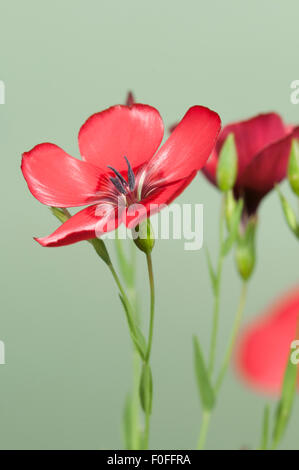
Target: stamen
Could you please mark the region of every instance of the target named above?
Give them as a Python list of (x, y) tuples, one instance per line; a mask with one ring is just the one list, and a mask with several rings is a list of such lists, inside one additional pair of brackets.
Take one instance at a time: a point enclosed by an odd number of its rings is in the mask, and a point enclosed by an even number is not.
[(123, 185), (127, 185), (127, 182), (123, 176), (114, 168), (109, 165), (107, 167), (112, 170), (119, 179)]
[(121, 182), (118, 178), (109, 177), (111, 178), (109, 178), (110, 180), (118, 191), (122, 194), (126, 195), (126, 191)]
[(138, 200), (141, 200), (141, 196), (143, 184), (145, 179), (146, 173), (147, 172), (143, 171), (139, 180), (138, 186), (137, 193)]
[(132, 168), (131, 165), (126, 156), (123, 157), (125, 158), (128, 168), (128, 182), (130, 190), (131, 191), (133, 191), (135, 186), (135, 176)]

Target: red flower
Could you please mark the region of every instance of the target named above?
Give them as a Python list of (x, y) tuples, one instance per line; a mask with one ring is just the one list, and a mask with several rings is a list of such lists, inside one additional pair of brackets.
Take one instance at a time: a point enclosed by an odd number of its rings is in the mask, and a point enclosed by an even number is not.
[(238, 173), (234, 191), (236, 197), (244, 197), (244, 204), (245, 210), (248, 215), (253, 214), (256, 210), (262, 198), (279, 182), (285, 177), (290, 150), (291, 139), (294, 137), (299, 137), (299, 127), (295, 128), (284, 124), (280, 116), (275, 113), (270, 113), (266, 114), (261, 114), (248, 120), (227, 125), (223, 128), (212, 154), (202, 171), (211, 182), (216, 185), (216, 171), (218, 159), (222, 146), (229, 133), (234, 133), (238, 156)]
[(264, 392), (269, 392), (277, 394), (280, 392), (287, 363), (288, 357), (291, 351), (291, 344), (294, 339), (298, 339), (298, 331), (296, 332), (299, 309), (299, 286), (277, 300), (271, 307), (270, 305), (265, 314), (253, 321), (251, 325), (247, 326), (241, 335), (236, 350), (236, 360), (237, 368), (245, 380), (254, 387)]
[[(159, 150), (164, 131), (163, 123), (159, 113), (156, 109), (147, 105), (133, 103), (128, 106), (118, 105), (91, 116), (80, 129), (78, 139), (82, 160), (73, 158), (56, 145), (49, 143), (44, 143), (23, 154), (22, 171), (31, 192), (40, 202), (49, 206), (63, 207), (88, 206), (70, 218), (51, 235), (37, 240), (42, 246), (61, 246), (92, 238), (117, 227), (123, 222), (129, 227), (136, 225), (140, 220), (140, 215), (136, 216), (135, 206), (140, 203), (145, 209), (145, 218), (149, 213), (151, 204), (168, 204), (176, 198), (192, 180), (205, 163), (212, 150), (220, 129), (220, 120), (219, 115), (205, 107), (197, 106), (190, 108), (174, 132)], [(111, 219), (115, 220), (115, 226), (111, 226)], [(123, 209), (118, 210), (120, 201)]]

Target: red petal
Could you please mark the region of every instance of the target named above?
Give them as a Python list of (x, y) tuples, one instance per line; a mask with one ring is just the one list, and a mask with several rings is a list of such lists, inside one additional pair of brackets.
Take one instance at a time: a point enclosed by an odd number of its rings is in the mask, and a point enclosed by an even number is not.
[(236, 357), (237, 367), (239, 371), (248, 383), (254, 387), (264, 392), (279, 393), (281, 389), (285, 369), (290, 351), (291, 342), (296, 338), (296, 330), (299, 308), (299, 286), (272, 305), (262, 317), (258, 317), (240, 336), (240, 340), (236, 349)]
[(155, 108), (141, 104), (135, 104), (130, 107), (120, 105), (112, 107), (90, 117), (81, 128), (79, 134), (79, 147), (83, 159), (100, 167), (105, 168), (110, 165), (120, 171), (128, 170), (124, 157), (125, 155), (134, 169), (146, 162), (151, 158), (159, 146), (162, 140), (164, 131), (163, 122), (159, 113)]
[(183, 178), (187, 177), (195, 170), (200, 170), (207, 160), (215, 144), (221, 126), (221, 122), (218, 114), (205, 107), (199, 106), (194, 106), (188, 110), (181, 122), (177, 126), (165, 143), (149, 163), (147, 169), (148, 177), (156, 180), (160, 180), (166, 183), (171, 183)]
[(217, 160), (223, 144), (229, 133), (234, 133), (238, 155), (238, 179), (246, 167), (257, 154), (264, 148), (274, 142), (286, 136), (288, 132), (287, 126), (284, 126), (283, 122), (279, 115), (275, 113), (269, 113), (267, 114), (261, 114), (248, 120), (230, 124), (224, 127), (216, 144), (215, 153), (212, 159), (208, 161), (206, 166), (203, 171), (210, 181), (216, 183), (216, 176)]
[(296, 137), (299, 138), (299, 126), (293, 130), (292, 134), (276, 142), (262, 150), (251, 162), (247, 167), (240, 179), (240, 186), (252, 189), (264, 195), (272, 189), (276, 183), (280, 182), (286, 175), (287, 168), (290, 152), (292, 138)]
[(49, 143), (45, 143), (36, 146), (30, 151), (23, 154), (21, 169), (26, 180), (30, 191), (39, 201), (46, 205), (60, 207), (68, 207), (86, 205), (99, 199), (96, 195), (101, 175), (100, 170), (94, 166), (74, 158), (69, 155), (56, 145)]
[(126, 212), (126, 219), (123, 220), (127, 227), (131, 228), (135, 226), (147, 217), (149, 217), (159, 212), (172, 202), (176, 198), (178, 197), (191, 182), (197, 174), (197, 171), (195, 171), (184, 179), (160, 188), (161, 189), (155, 192), (150, 196), (139, 203), (134, 205), (130, 206)]
[[(50, 235), (43, 238), (35, 238), (42, 246), (51, 247), (57, 247), (72, 244), (84, 240), (90, 239), (117, 228), (118, 224), (118, 219), (116, 214), (116, 210), (111, 207), (109, 213), (99, 212), (99, 205), (93, 205), (81, 210), (69, 219)], [(115, 224), (111, 224), (108, 229), (106, 224), (113, 220), (115, 218)]]

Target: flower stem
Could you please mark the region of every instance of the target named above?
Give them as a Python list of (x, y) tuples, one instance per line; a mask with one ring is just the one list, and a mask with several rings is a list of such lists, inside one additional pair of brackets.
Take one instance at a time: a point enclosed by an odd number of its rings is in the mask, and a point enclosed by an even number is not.
[(214, 293), (213, 323), (212, 330), (210, 346), (209, 363), (209, 374), (212, 375), (214, 367), (216, 351), (217, 336), (218, 332), (219, 320), (220, 296), (220, 288), (222, 271), (223, 263), (223, 254), (222, 250), (223, 238), (224, 214), (224, 202), (223, 202), (220, 215), (219, 234), (219, 251), (217, 267), (216, 276), (216, 285)]
[(119, 277), (116, 272), (114, 267), (111, 262), (108, 266), (112, 275), (121, 294), (130, 312), (132, 311), (131, 305), (123, 287), (119, 278)]
[(140, 371), (140, 359), (139, 354), (134, 347), (133, 356), (133, 405), (132, 409), (133, 417), (132, 421), (133, 425), (132, 436), (132, 446), (133, 450), (139, 450), (140, 448), (139, 422), (139, 412), (140, 408), (139, 393)]
[(215, 388), (215, 393), (218, 393), (228, 368), (235, 342), (239, 329), (245, 305), (247, 293), (247, 282), (243, 282), (238, 308), (235, 317), (232, 330), (230, 340), (226, 352), (218, 377), (216, 381)]
[(211, 415), (212, 414), (208, 411), (204, 410), (203, 413), (202, 418), (202, 422), (199, 436), (197, 448), (198, 450), (202, 450), (204, 449), (207, 436)]
[[(139, 407), (139, 393), (140, 371), (140, 359), (138, 353), (134, 345), (133, 370), (133, 393), (132, 416), (133, 429), (132, 432), (132, 446), (134, 450), (140, 450), (139, 427), (138, 419)], [(119, 290), (126, 305), (128, 310), (136, 317), (136, 311), (132, 311), (131, 304), (127, 296), (119, 278), (111, 262), (108, 266)]]
[[(228, 368), (232, 353), (244, 310), (247, 292), (247, 283), (243, 281), (239, 302), (234, 321), (229, 342), (227, 347), (226, 352), (214, 389), (215, 397), (217, 397), (224, 378)], [(204, 449), (207, 437), (208, 430), (210, 422), (211, 413), (207, 411), (203, 412), (202, 424), (199, 437), (198, 444), (198, 449)]]
[[(147, 253), (146, 255), (148, 271), (149, 282), (150, 288), (150, 317), (149, 332), (145, 364), (149, 364), (152, 346), (154, 323), (155, 294), (154, 281), (152, 261), (151, 254)], [(144, 443), (144, 449), (148, 449), (149, 442), (150, 422), (150, 414), (151, 412), (149, 408), (145, 411), (145, 420)]]
[(151, 254), (147, 254), (146, 256), (147, 260), (148, 271), (150, 290), (150, 322), (149, 331), (148, 344), (146, 358), (146, 362), (149, 363), (149, 362), (151, 351), (153, 335), (154, 319), (155, 294), (154, 282), (153, 271), (152, 261)]

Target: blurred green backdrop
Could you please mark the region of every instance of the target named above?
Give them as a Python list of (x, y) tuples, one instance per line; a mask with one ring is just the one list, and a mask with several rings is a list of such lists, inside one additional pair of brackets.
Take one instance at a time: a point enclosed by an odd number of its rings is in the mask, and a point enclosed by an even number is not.
[[(30, 195), (20, 171), (21, 153), (40, 142), (51, 141), (78, 157), (77, 130), (89, 115), (110, 105), (123, 102), (129, 89), (133, 90), (138, 100), (158, 107), (167, 125), (177, 121), (192, 104), (203, 104), (217, 110), (225, 123), (247, 117), (261, 111), (276, 110), (289, 122), (299, 122), (299, 106), (290, 104), (290, 82), (298, 78), (298, 23), (299, 5), (297, 1), (274, 2), (270, 0), (238, 1), (144, 1), (54, 0), (50, 2), (1, 0), (0, 57), (0, 79), (6, 83), (6, 104), (0, 106), (0, 125), (2, 230), (0, 339), (5, 341), (7, 364), (0, 366), (0, 448), (5, 449), (64, 449), (117, 448), (122, 445), (120, 423), (124, 398), (131, 385), (131, 347), (123, 312), (111, 277), (105, 266), (86, 243), (58, 249), (42, 249), (31, 237), (50, 234), (57, 224), (52, 215)], [(204, 252), (185, 252), (181, 241), (158, 241), (153, 254), (157, 286), (156, 326), (152, 359), (155, 387), (151, 448), (192, 448), (196, 443), (201, 417), (193, 373), (191, 335), (196, 331), (206, 347), (210, 334), (212, 298)], [(262, 203), (258, 236), (258, 265), (250, 286), (246, 317), (253, 317), (276, 295), (298, 282), (299, 246), (285, 226), (276, 194), (272, 194)], [(231, 371), (226, 380), (211, 427), (208, 442), (208, 448), (237, 448), (256, 445), (259, 438), (263, 406), (267, 399), (247, 389)], [(205, 243), (216, 256), (219, 195), (200, 175), (180, 198), (180, 202), (205, 203)], [(218, 355), (220, 359), (237, 303), (240, 285), (232, 257), (226, 264), (222, 294), (221, 327)], [(143, 256), (139, 256), (139, 288), (146, 318), (148, 310), (148, 289)], [(284, 444), (286, 448), (298, 447), (297, 404)]]

